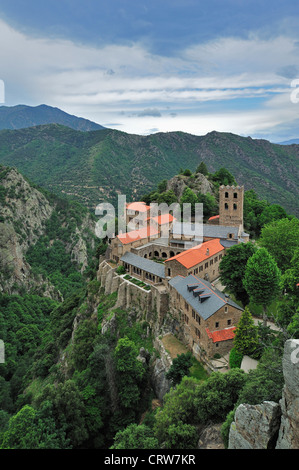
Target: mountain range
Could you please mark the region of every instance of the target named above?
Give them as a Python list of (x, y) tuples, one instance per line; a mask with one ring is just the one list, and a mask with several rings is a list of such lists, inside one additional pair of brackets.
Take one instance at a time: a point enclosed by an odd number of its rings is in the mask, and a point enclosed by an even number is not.
[(19, 105), (10, 107), (6, 106), (0, 106), (0, 129), (18, 129), (53, 123), (64, 125), (76, 130), (87, 131), (104, 129), (102, 126), (86, 119), (74, 116), (67, 113), (58, 108), (49, 106), (43, 104), (35, 107), (24, 105)]
[(179, 173), (182, 168), (194, 171), (201, 161), (205, 162), (211, 173), (222, 167), (227, 168), (235, 177), (238, 183), (245, 186), (245, 190), (254, 189), (260, 197), (281, 205), (291, 214), (298, 215), (299, 145), (286, 146), (271, 143), (265, 140), (258, 140), (229, 133), (211, 132), (204, 136), (196, 136), (180, 132), (159, 133), (146, 136), (130, 134), (111, 129), (103, 129), (99, 131), (82, 132), (57, 124), (51, 124), (16, 130), (0, 130), (0, 163), (16, 168), (32, 181), (56, 194), (69, 196), (94, 210), (97, 204), (103, 201), (116, 202), (118, 194), (125, 194), (129, 200), (136, 200), (155, 188), (161, 180), (170, 178)]

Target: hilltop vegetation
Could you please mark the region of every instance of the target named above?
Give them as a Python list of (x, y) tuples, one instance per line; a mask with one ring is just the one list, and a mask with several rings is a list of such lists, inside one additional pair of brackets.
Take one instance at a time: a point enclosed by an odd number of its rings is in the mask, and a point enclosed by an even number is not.
[(163, 178), (169, 179), (183, 168), (189, 168), (193, 173), (201, 161), (205, 162), (209, 172), (213, 173), (223, 166), (233, 173), (239, 184), (244, 184), (246, 190), (252, 189), (262, 198), (282, 206), (291, 214), (299, 215), (298, 197), (299, 157), (299, 145), (288, 146), (273, 144), (264, 140), (254, 140), (227, 133), (212, 132), (204, 136), (195, 136), (180, 132), (162, 133), (146, 136), (132, 135), (109, 129), (85, 133), (54, 124), (12, 131), (4, 130), (0, 132), (0, 163), (15, 167), (36, 183), (57, 194), (66, 194), (94, 210), (96, 205), (104, 200), (115, 202), (118, 194), (125, 194), (129, 200), (138, 199), (146, 192), (150, 192)]
[[(117, 293), (107, 296), (97, 278), (97, 266), (99, 255), (105, 252), (105, 245), (94, 238), (91, 232), (93, 221), (87, 209), (34, 187), (13, 169), (1, 167), (0, 188), (2, 226), (10, 227), (10, 238), (21, 253), (25, 279), (37, 279), (25, 290), (9, 268), (9, 257), (2, 260), (6, 269), (0, 301), (0, 320), (1, 336), (5, 343), (6, 363), (0, 365), (0, 448), (5, 449), (139, 449), (195, 449), (202, 429), (211, 424), (221, 425), (223, 440), (227, 444), (229, 426), (239, 403), (255, 404), (267, 400), (280, 400), (283, 384), (281, 360), (284, 341), (290, 337), (299, 338), (298, 290), (296, 286), (298, 277), (299, 224), (297, 219), (258, 197), (252, 190), (247, 197), (247, 219), (261, 225), (254, 225), (255, 245), (239, 245), (230, 249), (220, 264), (227, 276), (228, 291), (246, 306), (230, 363), (232, 368), (225, 374), (217, 372), (210, 375), (192, 376), (189, 355), (175, 362), (169, 375), (174, 386), (165, 397), (163, 405), (157, 408), (151, 407), (155, 397), (151, 380), (153, 362), (159, 356), (153, 345), (153, 331), (140, 312), (117, 309)], [(262, 325), (255, 327), (250, 314), (251, 291), (241, 292), (237, 289), (245, 278), (247, 261), (258, 251), (267, 254), (268, 261), (273, 264), (281, 282), (279, 290), (275, 289), (275, 311), (268, 307), (267, 316), (280, 328), (276, 332)], [(216, 188), (220, 183), (236, 181), (228, 170), (222, 169), (206, 175), (215, 211), (217, 207)], [(188, 190), (182, 193), (187, 199), (202, 196), (193, 185), (198, 178), (189, 170), (183, 170), (181, 175)], [(239, 367), (243, 354), (252, 354), (252, 348), (259, 361), (258, 368), (246, 375)], [(169, 197), (166, 180), (158, 185), (155, 197)], [(237, 272), (237, 284), (231, 276)], [(40, 288), (47, 283), (47, 293)], [(197, 171), (206, 171), (201, 164)]]

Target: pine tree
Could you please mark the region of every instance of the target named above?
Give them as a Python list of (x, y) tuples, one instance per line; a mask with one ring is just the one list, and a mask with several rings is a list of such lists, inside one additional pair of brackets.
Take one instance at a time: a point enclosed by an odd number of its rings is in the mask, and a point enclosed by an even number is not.
[(258, 330), (254, 323), (251, 313), (248, 307), (246, 307), (240, 319), (237, 327), (235, 332), (234, 343), (235, 348), (239, 353), (253, 357), (257, 357), (259, 344), (258, 337)]
[(271, 302), (278, 298), (281, 292), (282, 285), (281, 278), (281, 273), (274, 259), (265, 248), (260, 248), (248, 261), (246, 265), (245, 274), (243, 284), (251, 300), (256, 304), (263, 306), (264, 313), (263, 318), (265, 327), (267, 323), (267, 309)]

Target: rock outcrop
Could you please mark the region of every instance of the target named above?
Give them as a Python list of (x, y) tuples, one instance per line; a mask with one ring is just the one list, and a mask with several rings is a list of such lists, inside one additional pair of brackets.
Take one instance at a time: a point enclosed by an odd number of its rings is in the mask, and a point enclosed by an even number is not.
[(198, 193), (205, 194), (209, 193), (213, 195), (213, 185), (208, 180), (205, 176), (200, 173), (195, 174), (195, 178), (182, 175), (177, 175), (170, 179), (167, 183), (167, 190), (171, 190), (174, 192), (178, 199), (180, 199), (186, 187), (191, 188), (197, 195)]
[[(57, 219), (53, 222), (58, 226), (69, 228), (68, 236), (62, 237), (60, 241), (64, 244), (66, 252), (70, 255), (71, 260), (77, 264), (82, 273), (88, 265), (88, 251), (93, 248), (95, 243), (93, 235), (95, 224), (87, 210), (76, 217), (68, 217), (71, 211), (75, 211), (77, 207), (70, 207), (69, 213), (67, 203), (63, 206), (64, 202), (52, 195), (47, 195), (25, 179), (16, 169), (0, 166), (0, 292), (5, 292), (11, 294), (18, 293), (21, 288), (28, 290), (33, 289), (43, 295), (61, 299), (60, 293), (56, 290), (49, 280), (41, 275), (34, 274), (26, 257), (28, 250), (38, 242), (40, 238), (48, 235), (47, 225), (53, 216)], [(51, 239), (49, 245), (58, 240)], [(60, 205), (65, 211), (60, 211)]]
[(282, 395), (282, 399), (277, 403), (266, 401), (261, 404), (256, 405), (240, 404), (235, 413), (234, 421), (231, 425), (229, 437), (229, 449), (299, 449), (299, 340), (289, 340), (285, 343), (283, 359), (283, 371), (285, 383)]

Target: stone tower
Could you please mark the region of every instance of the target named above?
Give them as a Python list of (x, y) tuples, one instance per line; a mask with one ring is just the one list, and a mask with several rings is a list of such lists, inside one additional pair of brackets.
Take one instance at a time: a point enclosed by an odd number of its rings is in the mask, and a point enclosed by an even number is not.
[(219, 225), (230, 226), (238, 226), (243, 228), (243, 214), (244, 192), (244, 186), (226, 186), (222, 185), (219, 189)]

